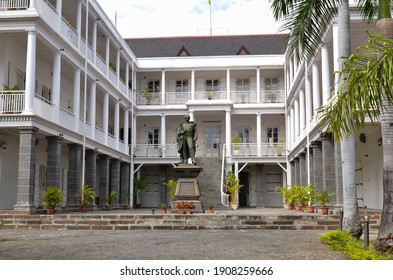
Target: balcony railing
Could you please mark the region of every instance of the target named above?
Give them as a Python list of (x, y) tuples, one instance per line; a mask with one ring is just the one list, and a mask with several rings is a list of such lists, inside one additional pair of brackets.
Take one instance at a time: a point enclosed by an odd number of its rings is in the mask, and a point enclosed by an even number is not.
[[(245, 143), (243, 144), (232, 144), (231, 151), (232, 157), (236, 158), (239, 157), (286, 157), (285, 143), (263, 143), (261, 144)], [(157, 144), (136, 144), (136, 145), (133, 151), (133, 156), (137, 158), (155, 158), (159, 157), (174, 158), (180, 157), (179, 156), (176, 144), (168, 144), (164, 146)], [(198, 147), (196, 152), (197, 156), (203, 157), (207, 157), (212, 156), (211, 150), (203, 147)], [(217, 152), (215, 156), (220, 156), (219, 149), (215, 149)]]
[(23, 9), (27, 9), (29, 6), (29, 0), (11, 0), (13, 1), (7, 0), (0, 0), (0, 9), (3, 10), (8, 10)]
[[(231, 91), (230, 95), (231, 101), (235, 104), (239, 104), (243, 103), (250, 104), (256, 104), (258, 101), (258, 95), (257, 91)], [(260, 103), (284, 103), (285, 99), (285, 90), (260, 90), (259, 97)], [(144, 93), (136, 93), (135, 99), (137, 105), (161, 105), (162, 101), (161, 97), (162, 93), (160, 92), (155, 92), (150, 95), (146, 97)], [(191, 99), (191, 92), (165, 92), (165, 104), (184, 104)], [(194, 100), (212, 100), (213, 103), (215, 99), (216, 100), (227, 100), (227, 95), (226, 91), (216, 91), (214, 92), (204, 91), (202, 92), (196, 92)]]
[(24, 91), (13, 91), (11, 94), (11, 91), (0, 91), (0, 113), (4, 114), (7, 113), (12, 113), (14, 114), (23, 112), (24, 108)]

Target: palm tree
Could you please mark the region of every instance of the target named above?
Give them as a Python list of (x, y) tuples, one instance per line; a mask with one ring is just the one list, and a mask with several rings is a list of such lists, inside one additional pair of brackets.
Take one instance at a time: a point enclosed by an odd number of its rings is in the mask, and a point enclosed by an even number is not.
[[(269, 0), (275, 16), (276, 20), (283, 19), (284, 23), (282, 29), (289, 30), (288, 48), (289, 54), (295, 56), (299, 61), (311, 59), (316, 53), (323, 41), (324, 36), (331, 24), (334, 18), (338, 15), (339, 39), (339, 57), (349, 56), (351, 52), (349, 9), (349, 0), (328, 0), (324, 1), (312, 0)], [(341, 153), (343, 174), (342, 178), (343, 192), (343, 229), (349, 230), (353, 237), (359, 238), (362, 234), (362, 229), (358, 209), (355, 170), (356, 165), (355, 152), (355, 140), (353, 134), (345, 139), (342, 139), (340, 145)], [(359, 2), (367, 1), (369, 0), (360, 0)]]
[[(383, 205), (381, 222), (375, 246), (377, 250), (393, 252), (393, 240), (392, 236), (393, 228), (393, 175), (393, 144), (391, 140), (393, 136), (393, 97), (391, 88), (393, 83), (393, 71), (391, 64), (393, 57), (393, 19), (391, 19), (389, 1), (380, 1), (378, 20), (375, 33), (370, 33), (368, 45), (359, 47), (358, 52), (350, 56), (348, 62), (344, 63), (340, 76), (343, 81), (333, 102), (326, 107), (321, 109), (322, 114), (326, 117), (330, 129), (337, 132), (337, 137), (345, 137), (358, 127), (363, 127), (367, 116), (374, 122), (380, 121), (383, 146)], [(353, 122), (345, 121), (352, 118)], [(342, 115), (347, 116), (343, 121)]]

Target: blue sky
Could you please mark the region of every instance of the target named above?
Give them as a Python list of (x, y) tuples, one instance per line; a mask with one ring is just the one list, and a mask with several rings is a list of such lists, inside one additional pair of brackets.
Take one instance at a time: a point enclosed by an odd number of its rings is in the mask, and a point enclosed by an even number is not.
[[(210, 7), (207, 0), (96, 0), (114, 23), (116, 14), (116, 25), (122, 36), (126, 38), (145, 37), (184, 36), (210, 35)], [(277, 33), (279, 29), (280, 24), (274, 21), (268, 0), (211, 0), (211, 26), (214, 35), (265, 34)]]

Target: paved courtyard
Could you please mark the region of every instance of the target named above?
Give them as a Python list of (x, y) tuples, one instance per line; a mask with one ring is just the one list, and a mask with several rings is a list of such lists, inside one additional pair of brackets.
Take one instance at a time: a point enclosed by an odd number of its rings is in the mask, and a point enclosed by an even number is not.
[(310, 231), (286, 230), (171, 230), (100, 231), (68, 230), (61, 231), (51, 230), (4, 230), (0, 231), (0, 259), (5, 260), (157, 260), (190, 259), (205, 260), (209, 259), (226, 260), (251, 260), (338, 260), (347, 259), (340, 253), (330, 250), (319, 241), (319, 237), (323, 232), (314, 230)]

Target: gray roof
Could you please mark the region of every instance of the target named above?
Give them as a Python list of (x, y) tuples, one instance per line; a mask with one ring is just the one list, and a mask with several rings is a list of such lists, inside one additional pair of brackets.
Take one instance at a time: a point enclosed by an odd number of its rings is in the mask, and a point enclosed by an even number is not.
[(251, 55), (270, 55), (285, 54), (287, 34), (272, 34), (270, 35), (243, 35), (221, 36), (207, 36), (185, 37), (142, 38), (135, 38), (125, 39), (131, 49), (137, 57), (177, 57), (182, 50), (187, 52), (190, 56), (218, 56), (237, 55), (239, 52)]

